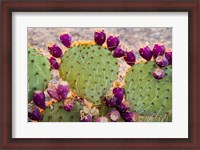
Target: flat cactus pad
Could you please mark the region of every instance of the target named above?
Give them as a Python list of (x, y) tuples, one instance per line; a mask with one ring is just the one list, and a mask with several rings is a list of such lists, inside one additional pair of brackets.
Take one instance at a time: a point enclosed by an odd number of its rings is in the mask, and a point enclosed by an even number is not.
[(113, 85), (112, 84), (117, 78), (118, 71), (119, 69), (117, 61), (112, 55), (110, 51), (106, 49), (102, 46), (100, 46), (92, 44), (80, 44), (70, 48), (67, 50), (62, 58), (62, 62), (59, 71), (60, 71), (60, 75), (62, 79), (68, 81), (70, 85), (70, 88), (74, 89), (76, 91), (77, 95), (88, 100), (88, 101), (92, 102), (96, 105), (100, 105), (102, 100), (101, 99), (109, 88)]
[(79, 122), (80, 114), (80, 110), (82, 109), (82, 105), (76, 101), (74, 103), (74, 108), (69, 112), (63, 109), (63, 101), (59, 101), (61, 102), (57, 102), (53, 104), (46, 109), (45, 110), (43, 115), (43, 119), (42, 122)]
[[(154, 62), (142, 62), (135, 65), (131, 68), (127, 74), (125, 79), (125, 83), (126, 99), (130, 102), (131, 108), (131, 110), (142, 116), (142, 117), (139, 118), (143, 121), (147, 121), (151, 119), (154, 121), (160, 121), (160, 120), (167, 121), (171, 121), (170, 116), (172, 112), (172, 67), (170, 66), (163, 68), (165, 72), (165, 76), (163, 79), (159, 80), (155, 79), (152, 75), (152, 73), (157, 67)], [(159, 120), (159, 116), (162, 119)], [(162, 117), (164, 116), (164, 119)], [(167, 118), (165, 118), (166, 115)]]
[(28, 98), (29, 102), (32, 100), (33, 94), (35, 90), (39, 90), (44, 91), (47, 87), (52, 75), (51, 76), (50, 65), (48, 59), (43, 56), (39, 54), (39, 51), (32, 47), (28, 48)]

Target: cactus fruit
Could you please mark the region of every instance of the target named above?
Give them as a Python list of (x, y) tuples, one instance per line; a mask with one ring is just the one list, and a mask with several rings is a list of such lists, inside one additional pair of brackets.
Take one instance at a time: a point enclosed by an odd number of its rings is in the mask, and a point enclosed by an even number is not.
[(110, 51), (112, 51), (116, 49), (120, 42), (119, 37), (117, 36), (109, 36), (107, 39), (107, 46)]
[(164, 55), (163, 56), (159, 56), (155, 59), (156, 63), (159, 67), (164, 67), (168, 65), (168, 61)]
[(172, 65), (172, 51), (166, 51), (165, 53), (165, 57), (166, 57), (169, 63), (169, 65)]
[(123, 113), (130, 110), (130, 106), (128, 102), (127, 101), (123, 101), (125, 102), (120, 102), (122, 103), (118, 104), (116, 108), (117, 108), (117, 110), (121, 112), (122, 113)]
[(145, 48), (140, 48), (139, 52), (140, 54), (145, 60), (150, 61), (152, 57), (152, 53), (151, 49), (147, 46), (143, 47)]
[(47, 108), (45, 109), (43, 117), (42, 122), (79, 122), (80, 110), (82, 109), (82, 105), (78, 102), (75, 99), (74, 104), (74, 106), (72, 110), (70, 111), (66, 111), (63, 107), (64, 101), (62, 101), (56, 102), (51, 105)]
[(39, 53), (39, 51), (32, 47), (29, 47), (28, 50), (28, 98), (29, 102), (31, 101), (33, 97), (34, 91), (39, 90), (44, 91), (47, 87), (49, 81), (50, 81), (52, 74), (51, 76), (50, 65), (48, 59), (43, 56)]
[(111, 121), (116, 122), (120, 120), (120, 115), (119, 111), (118, 111), (114, 109), (112, 110), (108, 113), (108, 117), (109, 117)]
[(57, 92), (60, 98), (60, 100), (65, 100), (67, 97), (69, 90), (69, 85), (66, 81), (62, 81), (58, 84), (57, 91)]
[(72, 39), (70, 34), (68, 33), (64, 33), (60, 35), (60, 40), (65, 47), (69, 48), (70, 47), (72, 43)]
[(41, 108), (41, 109), (45, 109), (46, 108), (45, 101), (45, 96), (44, 92), (38, 91), (39, 90), (35, 91), (33, 96), (33, 100), (36, 105), (37, 106)]
[(94, 36), (94, 40), (96, 43), (96, 44), (101, 46), (102, 44), (103, 46), (104, 41), (105, 43), (106, 37), (106, 33), (105, 35), (104, 30), (99, 30), (101, 31), (95, 31)]
[(61, 58), (63, 54), (63, 53), (60, 47), (56, 44), (50, 44), (48, 47), (49, 52), (53, 57), (57, 58)]
[(63, 106), (64, 110), (69, 111), (71, 111), (73, 109), (74, 105), (74, 100), (68, 99), (67, 98), (64, 102)]
[(122, 113), (122, 115), (123, 119), (127, 122), (134, 122), (138, 121), (138, 117), (136, 113), (134, 112), (126, 112)]
[(117, 98), (114, 96), (113, 91), (111, 91), (109, 90), (106, 94), (104, 98), (105, 105), (109, 107), (113, 107), (116, 106), (117, 102)]
[(50, 85), (48, 89), (47, 88), (47, 92), (50, 96), (51, 97), (54, 99), (59, 101), (64, 100), (66, 99), (69, 92), (69, 87), (70, 89), (68, 82), (64, 81), (60, 81), (57, 87), (53, 86), (55, 85)]
[(80, 122), (92, 122), (92, 115), (90, 114), (83, 116), (80, 117)]
[(155, 79), (152, 75), (152, 71), (153, 71), (157, 68), (155, 63), (151, 61), (147, 62), (141, 62), (135, 65), (127, 72), (125, 80), (125, 86), (126, 100), (129, 101), (131, 107), (131, 111), (135, 111), (138, 115), (149, 117), (159, 117), (167, 115), (165, 114), (170, 114), (172, 110), (172, 67), (170, 66), (163, 68), (165, 71), (165, 77), (160, 80)]
[(58, 70), (59, 69), (59, 65), (56, 59), (52, 57), (50, 57), (49, 60), (50, 64), (52, 69), (54, 69)]
[(165, 49), (164, 45), (160, 44), (162, 45), (158, 44), (155, 44), (153, 48), (152, 52), (154, 59), (158, 57), (156, 56), (161, 56), (165, 53)]
[(31, 107), (30, 109), (29, 107), (28, 114), (29, 119), (36, 121), (38, 121), (42, 120), (42, 116), (38, 108), (36, 107)]
[(57, 91), (57, 88), (53, 86), (49, 86), (51, 87), (48, 87), (47, 92), (51, 98), (55, 99), (56, 100), (60, 101), (60, 98)]
[(135, 63), (136, 59), (134, 53), (131, 51), (127, 52), (125, 52), (124, 59), (128, 65), (133, 66)]
[(119, 58), (124, 56), (125, 52), (124, 51), (121, 47), (122, 46), (119, 46), (114, 50), (113, 55), (114, 57)]
[(71, 88), (75, 90), (76, 94), (81, 97), (88, 100), (88, 101), (92, 102), (96, 105), (100, 105), (102, 103), (101, 99), (106, 92), (111, 86), (113, 81), (114, 82), (117, 78), (117, 76), (119, 68), (117, 64), (117, 60), (113, 57), (110, 51), (106, 49), (102, 46), (95, 45), (93, 42), (80, 42), (76, 43), (67, 50), (62, 58), (62, 61), (59, 70), (61, 78), (69, 82)]
[(108, 118), (103, 116), (98, 118), (97, 117), (96, 122), (109, 122)]
[(124, 95), (125, 91), (124, 93), (124, 88), (117, 87), (116, 86), (113, 90), (114, 97), (117, 99), (116, 103), (119, 104), (122, 102)]
[(163, 79), (165, 75), (165, 73), (161, 68), (157, 68), (152, 72), (154, 73), (152, 73), (154, 78), (158, 80)]

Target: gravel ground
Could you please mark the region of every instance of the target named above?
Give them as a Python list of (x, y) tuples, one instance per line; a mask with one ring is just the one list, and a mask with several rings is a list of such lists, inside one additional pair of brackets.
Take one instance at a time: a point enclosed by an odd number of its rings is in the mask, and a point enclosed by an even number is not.
[[(162, 43), (165, 45), (166, 49), (171, 49), (172, 47), (172, 28), (102, 28), (104, 29), (107, 36), (111, 34), (119, 35), (120, 37), (120, 43), (126, 47), (127, 49), (134, 50), (137, 54), (137, 52), (141, 46), (142, 48), (147, 42), (151, 48), (153, 47), (154, 43), (159, 42), (157, 43)], [(82, 40), (93, 40), (93, 35), (94, 31), (99, 28), (28, 28), (28, 44), (29, 44), (37, 48), (42, 50), (47, 51), (47, 47), (49, 43), (54, 42), (56, 43), (63, 48), (64, 48), (59, 39), (59, 33), (66, 32), (70, 33), (73, 41)]]

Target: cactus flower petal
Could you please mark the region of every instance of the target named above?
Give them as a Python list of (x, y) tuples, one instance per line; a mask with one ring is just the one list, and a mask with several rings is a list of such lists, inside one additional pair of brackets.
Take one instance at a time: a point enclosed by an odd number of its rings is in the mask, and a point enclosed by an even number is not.
[(46, 107), (45, 102), (45, 96), (44, 92), (37, 90), (39, 91), (35, 91), (33, 96), (33, 100), (36, 105), (37, 106), (43, 109), (47, 108)]

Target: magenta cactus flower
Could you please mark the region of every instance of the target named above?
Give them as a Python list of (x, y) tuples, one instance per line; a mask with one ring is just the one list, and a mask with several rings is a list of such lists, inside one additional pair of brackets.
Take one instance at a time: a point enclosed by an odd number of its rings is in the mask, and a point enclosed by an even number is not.
[(137, 117), (136, 113), (132, 112), (125, 112), (123, 113), (122, 114), (122, 118), (127, 122), (136, 122), (138, 120)]
[(120, 104), (122, 102), (125, 92), (124, 93), (124, 88), (119, 88), (117, 87), (113, 89), (113, 92), (114, 96), (117, 100), (117, 102), (115, 103)]
[(72, 100), (64, 102), (63, 106), (64, 110), (69, 111), (71, 111), (73, 109), (74, 105), (74, 101)]
[(96, 122), (108, 122), (108, 118), (104, 116), (98, 118), (97, 117)]
[(164, 45), (155, 44), (153, 48), (152, 52), (154, 59), (158, 57), (156, 56), (160, 56), (164, 55), (165, 51), (165, 49)]
[(125, 52), (121, 47), (122, 46), (119, 46), (114, 50), (113, 55), (115, 58), (119, 58), (124, 56)]
[(164, 70), (163, 70), (160, 68), (156, 68), (153, 72), (153, 77), (158, 80), (159, 80), (165, 77), (165, 73)]
[(142, 58), (143, 57), (145, 60), (150, 61), (152, 57), (152, 53), (151, 49), (147, 46), (143, 48), (140, 48), (139, 52)]
[(172, 65), (172, 51), (167, 51), (166, 53), (165, 51), (165, 56), (167, 59), (169, 63), (169, 65)]
[(36, 106), (41, 107), (39, 108), (45, 109), (46, 108), (45, 101), (45, 96), (44, 92), (37, 90), (39, 91), (35, 91), (33, 96), (33, 100)]
[(106, 37), (106, 33), (105, 35), (104, 30), (99, 30), (101, 31), (95, 31), (94, 36), (94, 40), (96, 43), (96, 44), (101, 46), (102, 44), (103, 46), (104, 41), (105, 43)]
[(49, 60), (50, 64), (52, 69), (54, 69), (58, 70), (59, 69), (59, 65), (56, 59), (52, 57), (50, 57)]
[(124, 59), (128, 65), (133, 66), (135, 63), (136, 59), (134, 53), (131, 51), (127, 52), (125, 52)]
[(107, 46), (110, 51), (112, 51), (116, 49), (119, 44), (120, 43), (119, 38), (118, 36), (109, 36), (107, 39)]
[(69, 90), (70, 87), (69, 86), (68, 82), (64, 81), (62, 81), (58, 84), (57, 91), (57, 92), (59, 96), (60, 100), (65, 100), (67, 97)]
[(80, 122), (92, 122), (92, 115), (90, 114), (87, 115), (80, 118)]
[(156, 61), (156, 64), (160, 67), (164, 67), (168, 65), (168, 61), (164, 55), (162, 56), (158, 56), (155, 61)]
[(130, 110), (130, 105), (126, 102), (120, 102), (122, 103), (118, 104), (116, 108), (118, 109), (116, 110), (118, 110), (122, 113), (127, 111)]
[(118, 110), (111, 110), (108, 115), (108, 116), (111, 121), (116, 122), (120, 120), (120, 114)]
[(42, 120), (42, 117), (40, 112), (38, 108), (36, 106), (34, 109), (30, 111), (29, 109), (28, 116), (31, 120), (37, 121)]
[(54, 45), (49, 45), (48, 48), (49, 52), (53, 57), (57, 58), (61, 58), (63, 54), (61, 48), (56, 44), (52, 44)]
[(60, 35), (60, 39), (62, 43), (65, 47), (70, 48), (70, 47), (72, 43), (72, 39), (70, 34), (68, 33), (64, 33)]

